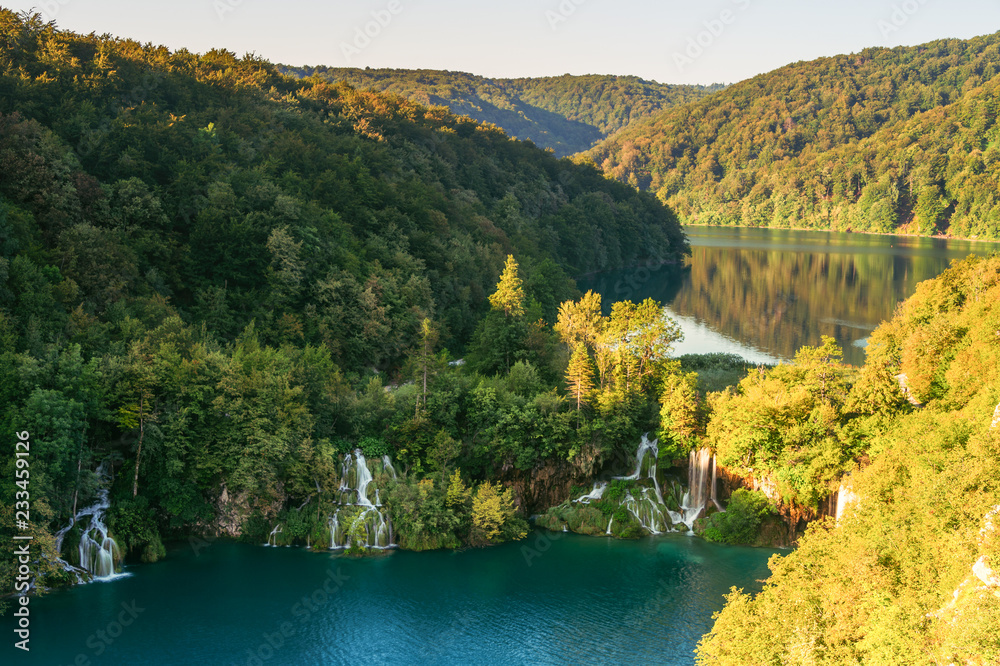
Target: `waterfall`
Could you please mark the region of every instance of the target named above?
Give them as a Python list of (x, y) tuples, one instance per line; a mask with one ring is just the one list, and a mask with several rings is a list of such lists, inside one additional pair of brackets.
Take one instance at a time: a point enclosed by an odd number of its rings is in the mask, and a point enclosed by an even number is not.
[(859, 501), (859, 497), (853, 491), (849, 483), (846, 484), (842, 482), (837, 492), (837, 501), (835, 517), (837, 523), (839, 523), (847, 507), (851, 504)]
[(630, 512), (643, 527), (653, 534), (659, 534), (667, 531), (667, 524), (664, 518), (664, 506), (661, 498), (649, 497), (650, 488), (643, 488), (641, 497), (637, 499), (628, 491), (624, 501), (625, 509)]
[(266, 544), (264, 545), (277, 547), (277, 535), (283, 533), (283, 526), (279, 523), (272, 529), (270, 533)]
[(588, 504), (593, 500), (597, 500), (601, 499), (607, 487), (607, 482), (595, 482), (593, 488), (590, 493), (588, 493), (573, 501), (581, 503)]
[(357, 500), (358, 504), (367, 507), (373, 506), (367, 496), (367, 488), (372, 479), (371, 473), (367, 465), (367, 461), (360, 449), (356, 449), (355, 452), (357, 476)]
[[(394, 547), (391, 522), (386, 511), (381, 510), (380, 489), (369, 465), (374, 465), (375, 472), (391, 479), (397, 478), (395, 470), (388, 455), (382, 456), (381, 460), (369, 463), (359, 448), (352, 453), (345, 454), (341, 469), (341, 482), (337, 495), (339, 506), (328, 520), (331, 549), (349, 548), (353, 545), (366, 548), (381, 549)], [(351, 544), (351, 534), (364, 536), (361, 544)], [(370, 486), (374, 489), (374, 505), (368, 496)], [(354, 509), (344, 509), (344, 507), (357, 507)], [(381, 472), (378, 467), (381, 461)]]
[[(692, 532), (695, 520), (703, 515), (709, 501), (720, 511), (724, 510), (718, 502), (716, 486), (718, 477), (715, 457), (709, 447), (691, 452), (687, 490), (679, 480), (671, 479), (661, 488), (658, 472), (659, 440), (650, 440), (647, 433), (642, 436), (636, 450), (634, 465), (630, 464), (631, 474), (612, 477), (613, 481), (595, 481), (590, 492), (568, 501), (564, 506), (598, 504), (607, 516), (607, 503), (616, 504), (632, 516), (627, 524), (639, 524), (645, 533), (658, 534), (677, 530)], [(609, 521), (605, 534), (612, 534), (613, 516)], [(664, 492), (668, 493), (669, 505), (664, 498)], [(568, 522), (565, 518), (560, 518), (564, 524)]]
[(382, 456), (383, 465), (383, 469), (390, 474), (393, 479), (397, 478), (396, 472), (391, 462), (390, 458), (387, 454)]
[(688, 529), (692, 531), (694, 522), (701, 514), (714, 491), (710, 493), (708, 486), (710, 468), (712, 464), (713, 458), (710, 448), (705, 447), (697, 451), (691, 450), (689, 457), (689, 467), (688, 476), (689, 488), (682, 501), (683, 516), (682, 522), (687, 525)]
[[(75, 527), (80, 528), (80, 539), (77, 550), (77, 554), (80, 568), (86, 571), (96, 580), (109, 580), (116, 577), (116, 569), (120, 567), (123, 557), (115, 540), (109, 536), (108, 528), (105, 522), (106, 512), (110, 505), (108, 488), (101, 488), (97, 493), (97, 498), (94, 504), (80, 510), (71, 518), (70, 523), (56, 534), (56, 550), (60, 551), (66, 534)], [(103, 485), (110, 481), (105, 461), (98, 468), (96, 474)]]
[(713, 454), (711, 462), (711, 476), (710, 499), (712, 503), (720, 512), (724, 512), (725, 510), (718, 500), (717, 495), (717, 456)]
[(613, 478), (627, 480), (639, 480), (644, 466), (644, 463), (649, 457), (650, 463), (647, 469), (647, 478), (655, 478), (656, 466), (658, 455), (658, 440), (649, 441), (647, 432), (641, 438), (639, 446), (636, 452), (636, 468), (632, 475)]

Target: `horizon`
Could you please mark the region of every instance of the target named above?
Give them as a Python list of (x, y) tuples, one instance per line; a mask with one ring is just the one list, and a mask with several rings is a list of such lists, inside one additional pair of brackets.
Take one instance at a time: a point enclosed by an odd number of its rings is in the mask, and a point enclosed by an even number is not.
[(949, 4), (912, 0), (871, 3), (854, 0), (835, 6), (781, 0), (715, 0), (709, 4), (632, 2), (613, 6), (590, 0), (549, 0), (538, 5), (527, 0), (512, 0), (501, 13), (488, 8), (459, 5), (453, 0), (421, 0), (412, 8), (409, 0), (367, 0), (350, 7), (332, 7), (310, 0), (295, 12), (274, 13), (270, 4), (248, 0), (180, 0), (169, 5), (146, 7), (140, 13), (122, 0), (47, 0), (3, 5), (15, 12), (35, 10), (59, 29), (82, 34), (103, 34), (200, 53), (223, 48), (241, 56), (252, 53), (279, 66), (427, 70), (467, 73), (491, 79), (535, 78), (585, 75), (630, 76), (663, 84), (730, 85), (796, 62), (856, 53), (867, 48), (910, 47), (944, 39), (968, 39), (995, 33), (1000, 25), (1000, 3), (972, 0)]

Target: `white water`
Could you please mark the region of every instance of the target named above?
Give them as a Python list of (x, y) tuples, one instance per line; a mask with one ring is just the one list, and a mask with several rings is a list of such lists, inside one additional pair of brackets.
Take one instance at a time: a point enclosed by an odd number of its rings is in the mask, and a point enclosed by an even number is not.
[(607, 487), (607, 482), (595, 482), (593, 488), (590, 493), (584, 495), (573, 501), (588, 504), (593, 500), (597, 500), (601, 499)]
[(386, 472), (390, 474), (393, 479), (397, 478), (396, 472), (391, 462), (390, 458), (387, 454), (382, 456), (383, 468)]
[[(682, 522), (687, 526), (689, 530), (693, 530), (694, 521), (699, 517), (710, 499), (714, 500), (715, 475), (713, 462), (714, 458), (709, 448), (705, 447), (697, 451), (691, 450), (689, 458), (688, 484), (689, 488), (682, 501)], [(710, 469), (711, 471), (712, 489), (709, 488)]]
[(842, 482), (837, 492), (837, 503), (835, 516), (836, 522), (839, 523), (845, 511), (848, 506), (859, 501), (858, 495), (854, 493), (850, 485)]
[[(81, 534), (77, 552), (80, 568), (92, 575), (95, 580), (112, 580), (127, 575), (114, 573), (123, 559), (117, 544), (109, 535), (105, 519), (106, 512), (110, 505), (108, 489), (104, 488), (98, 491), (95, 503), (78, 511), (69, 524), (56, 534), (56, 549), (60, 552), (65, 535), (76, 525), (81, 525)], [(103, 485), (110, 481), (106, 468), (106, 462), (102, 462), (96, 473)], [(64, 567), (69, 571), (73, 567), (64, 561)], [(77, 573), (78, 581), (83, 581)]]
[[(682, 506), (683, 512), (675, 512), (667, 508), (657, 476), (658, 458), (658, 440), (648, 440), (648, 433), (643, 435), (637, 448), (635, 468), (632, 474), (613, 478), (635, 482), (644, 479), (652, 480), (653, 488), (643, 487), (638, 495), (627, 492), (622, 504), (636, 519), (639, 524), (652, 534), (659, 534), (670, 530), (673, 525), (683, 524), (691, 531), (694, 521), (705, 507), (705, 498), (697, 508)], [(684, 505), (690, 504), (690, 497), (703, 498), (707, 484), (707, 466), (704, 474), (700, 472), (691, 477), (701, 481), (693, 496), (689, 493), (684, 496)], [(699, 464), (701, 457), (696, 458), (692, 451), (692, 461)], [(595, 483), (595, 488), (591, 495), (598, 491)]]
[[(351, 548), (351, 535), (363, 535), (363, 544), (354, 544), (366, 548), (382, 549), (396, 546), (392, 541), (391, 522), (387, 513), (381, 510), (380, 488), (371, 485), (376, 481), (369, 463), (359, 448), (352, 453), (345, 454), (342, 465), (342, 474), (339, 492), (339, 504), (341, 505), (328, 520), (331, 549)], [(371, 463), (377, 468), (381, 461), (381, 473), (390, 478), (396, 478), (396, 473), (387, 454), (381, 460)], [(353, 517), (348, 516), (349, 524), (342, 522), (341, 510), (347, 506), (357, 506), (356, 510), (352, 511)], [(370, 486), (374, 487), (375, 503), (371, 501), (368, 496)]]
[(269, 535), (268, 540), (266, 545), (271, 546), (277, 546), (277, 535), (283, 533), (283, 527), (279, 522), (272, 530)]

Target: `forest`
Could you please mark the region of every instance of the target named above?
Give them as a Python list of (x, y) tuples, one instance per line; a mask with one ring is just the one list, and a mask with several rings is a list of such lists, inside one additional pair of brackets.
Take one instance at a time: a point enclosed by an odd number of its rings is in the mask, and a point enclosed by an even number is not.
[[(500, 532), (470, 524), (472, 508), (513, 517), (512, 496), (494, 482), (528, 477), (534, 466), (566, 460), (585, 447), (589, 463), (635, 440), (641, 419), (657, 411), (644, 399), (614, 405), (583, 423), (560, 390), (568, 354), (553, 331), (560, 304), (578, 295), (570, 275), (612, 267), (681, 261), (690, 252), (675, 216), (652, 197), (474, 121), (388, 95), (315, 80), (294, 80), (258, 58), (219, 51), (198, 55), (116, 38), (66, 33), (34, 16), (3, 11), (0, 18), (0, 377), (4, 429), (33, 434), (34, 528), (51, 555), (56, 531), (98, 491), (97, 463), (108, 460), (113, 478), (110, 525), (128, 557), (156, 560), (164, 539), (203, 529), (258, 539), (255, 529), (291, 506), (329, 501), (335, 459), (356, 448), (370, 455), (391, 455), (411, 486), (399, 488), (393, 510), (427, 516), (400, 524), (400, 542), (418, 548), (495, 539)], [(501, 311), (489, 304), (505, 266), (516, 288)], [(644, 365), (629, 389), (648, 388), (651, 359), (660, 362), (665, 349), (638, 352)], [(234, 523), (220, 524), (219, 497), (233, 497)], [(634, 313), (623, 312), (617, 335), (628, 335)], [(307, 537), (320, 518), (297, 527)]]
[(953, 236), (984, 239), (1000, 239), (996, 202), (996, 165), (1000, 151), (996, 121), (1000, 35), (995, 34), (968, 40), (942, 40), (913, 47), (865, 49), (857, 53), (792, 64), (733, 85), (702, 100), (660, 112), (631, 125), (585, 154), (611, 177), (655, 193), (687, 223)]
[[(925, 283), (870, 335), (864, 365), (848, 365), (831, 337), (797, 349), (791, 363), (757, 367), (729, 355), (673, 356), (682, 331), (655, 299), (612, 302), (578, 288), (574, 278), (614, 268), (683, 267), (692, 253), (673, 208), (691, 222), (781, 226), (779, 201), (856, 231), (907, 229), (996, 237), (990, 205), (997, 36), (798, 63), (636, 123), (595, 106), (573, 120), (617, 135), (590, 153), (613, 180), (585, 159), (564, 159), (491, 125), (366, 84), (290, 75), (262, 58), (216, 50), (201, 55), (118, 38), (65, 32), (32, 13), (0, 12), (0, 417), (5, 433), (31, 433), (31, 530), (38, 550), (36, 592), (76, 582), (58, 558), (86, 536), (68, 529), (79, 508), (108, 493), (107, 523), (120, 551), (116, 564), (162, 560), (170, 540), (212, 536), (325, 551), (347, 533), (348, 555), (363, 555), (364, 507), (343, 497), (370, 482), (403, 550), (482, 547), (525, 538), (532, 513), (552, 519), (603, 470), (637, 469), (614, 479), (591, 508), (603, 537), (636, 538), (652, 531), (625, 503), (660, 492), (656, 464), (636, 455), (636, 443), (654, 437), (662, 467), (682, 468), (694, 450), (713, 454), (732, 488), (725, 512), (707, 507), (695, 530), (710, 542), (768, 545), (767, 526), (810, 522), (794, 549), (771, 558), (771, 576), (757, 596), (735, 588), (697, 651), (701, 663), (994, 663), (1000, 658), (997, 519), (1000, 501), (1000, 257), (968, 258)], [(569, 114), (577, 80), (517, 83), (520, 98)], [(852, 285), (835, 263), (797, 265), (824, 298)], [(0, 530), (14, 533), (16, 500), (27, 483), (0, 489)], [(719, 290), (743, 290), (766, 255), (720, 275)], [(8, 537), (0, 539), (0, 594), (10, 593), (16, 559)], [(666, 104), (671, 91), (645, 91), (637, 109)], [(5, 479), (25, 477), (11, 454), (1, 463)], [(847, 507), (839, 519), (827, 509), (837, 499)], [(807, 187), (818, 163), (830, 166)]]
[(704, 85), (662, 84), (632, 76), (591, 75), (506, 79), (493, 79), (460, 72), (429, 70), (334, 68), (326, 67), (294, 67), (281, 65), (279, 71), (302, 78), (315, 77), (331, 82), (345, 81), (357, 89), (393, 93), (426, 106), (444, 106), (457, 115), (466, 115), (480, 122), (495, 124), (512, 136), (532, 142), (562, 157), (585, 151), (604, 138), (641, 119), (667, 108), (696, 101), (724, 87), (720, 84)]
[[(959, 261), (937, 279), (923, 282), (892, 318), (870, 335), (867, 362), (855, 371), (828, 365), (833, 349), (802, 349), (794, 364), (747, 376), (736, 391), (714, 398), (707, 436), (726, 466), (771, 470), (783, 495), (809, 498), (827, 479), (854, 498), (838, 521), (831, 517), (812, 523), (793, 553), (770, 560), (771, 575), (762, 592), (753, 597), (734, 588), (715, 625), (699, 646), (700, 664), (860, 663), (881, 664), (952, 663), (989, 664), (1000, 660), (1000, 594), (997, 590), (1000, 547), (996, 526), (1000, 500), (1000, 257)], [(849, 460), (846, 478), (839, 481), (822, 470), (837, 460)], [(905, 378), (907, 401), (898, 379)]]

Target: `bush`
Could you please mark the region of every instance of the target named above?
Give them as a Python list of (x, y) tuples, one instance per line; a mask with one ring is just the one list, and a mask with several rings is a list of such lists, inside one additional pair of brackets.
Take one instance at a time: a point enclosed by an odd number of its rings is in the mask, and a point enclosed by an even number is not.
[(109, 531), (123, 554), (141, 553), (142, 561), (157, 561), (155, 555), (163, 551), (162, 557), (165, 553), (152, 511), (149, 507), (147, 498), (141, 495), (134, 498), (125, 498), (117, 500), (107, 513)]
[(364, 437), (359, 440), (358, 446), (366, 458), (380, 458), (391, 453), (389, 446), (385, 441), (379, 438), (371, 437)]
[(775, 513), (774, 508), (764, 493), (757, 491), (751, 491), (741, 488), (733, 493), (726, 511), (713, 514), (706, 519), (706, 527), (701, 536), (710, 541), (732, 544), (753, 544), (758, 537), (761, 524), (764, 518)]
[(272, 528), (268, 522), (259, 511), (253, 513), (245, 519), (241, 527), (239, 540), (244, 543), (262, 544), (266, 542)]

